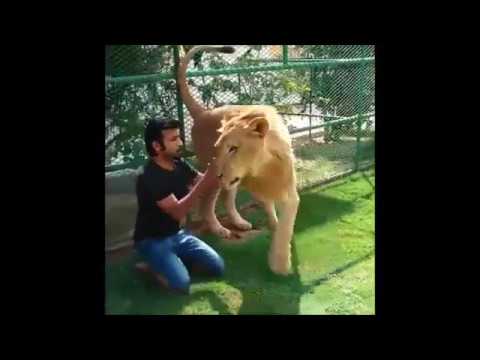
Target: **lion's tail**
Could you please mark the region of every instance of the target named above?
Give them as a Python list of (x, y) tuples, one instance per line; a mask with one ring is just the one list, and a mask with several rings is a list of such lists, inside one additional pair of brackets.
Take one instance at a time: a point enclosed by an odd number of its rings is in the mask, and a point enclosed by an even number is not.
[(185, 56), (180, 62), (178, 70), (177, 79), (179, 87), (181, 97), (191, 115), (194, 119), (200, 114), (206, 110), (203, 106), (199, 104), (191, 94), (187, 82), (186, 77), (186, 73), (189, 61), (200, 51), (209, 52), (232, 53), (236, 50), (230, 46), (208, 45), (200, 45), (192, 48)]

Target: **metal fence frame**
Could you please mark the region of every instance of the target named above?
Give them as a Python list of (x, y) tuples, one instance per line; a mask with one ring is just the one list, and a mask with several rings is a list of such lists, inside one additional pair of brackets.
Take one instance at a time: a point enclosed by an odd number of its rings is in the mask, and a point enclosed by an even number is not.
[[(289, 59), (288, 52), (288, 45), (282, 45), (282, 59), (273, 61), (279, 64), (271, 64), (251, 66), (234, 66), (226, 68), (187, 71), (187, 78), (206, 76), (241, 74), (247, 74), (264, 71), (281, 71), (293, 69), (316, 69), (320, 70), (329, 69), (340, 67), (355, 67), (361, 69), (359, 81), (356, 83), (358, 89), (357, 94), (366, 84), (366, 67), (373, 64), (374, 66), (375, 57), (367, 57), (347, 59), (311, 59), (303, 58)], [(115, 84), (128, 83), (132, 84), (139, 83), (143, 84), (153, 82), (176, 79), (177, 70), (180, 59), (178, 46), (172, 46), (172, 49), (175, 65), (172, 71), (152, 74), (115, 77), (106, 77), (104, 82)], [(356, 142), (357, 142), (353, 172), (359, 170), (359, 153), (361, 129), (362, 123), (366, 121), (373, 113), (357, 113), (356, 115), (326, 122), (320, 125), (299, 129), (291, 132), (292, 134), (298, 132), (332, 126), (341, 124), (356, 123), (357, 127)], [(116, 165), (110, 165), (105, 167), (106, 172), (128, 169), (137, 168), (144, 163), (145, 158), (137, 158), (130, 162)], [(182, 135), (184, 139), (185, 118), (183, 110), (183, 105), (177, 84), (176, 94), (177, 110), (177, 117), (182, 123)], [(360, 109), (360, 96), (357, 96), (357, 109)]]

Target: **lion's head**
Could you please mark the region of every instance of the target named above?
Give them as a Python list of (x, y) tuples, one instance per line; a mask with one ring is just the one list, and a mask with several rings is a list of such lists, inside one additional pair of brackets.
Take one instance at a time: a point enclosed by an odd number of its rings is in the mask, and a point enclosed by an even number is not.
[(215, 152), (218, 175), (224, 188), (229, 189), (239, 185), (242, 179), (246, 176), (254, 173), (265, 151), (265, 138), (269, 128), (269, 123), (264, 114), (245, 114), (240, 116), (234, 117), (229, 120), (223, 120), (221, 128), (218, 130), (221, 134), (215, 145)]

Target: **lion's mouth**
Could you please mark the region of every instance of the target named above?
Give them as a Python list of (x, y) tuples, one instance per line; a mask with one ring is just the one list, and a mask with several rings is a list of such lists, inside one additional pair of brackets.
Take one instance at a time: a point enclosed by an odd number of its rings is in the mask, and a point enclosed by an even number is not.
[(231, 186), (238, 182), (239, 180), (240, 182), (240, 178), (238, 177), (237, 177), (232, 181), (230, 183)]

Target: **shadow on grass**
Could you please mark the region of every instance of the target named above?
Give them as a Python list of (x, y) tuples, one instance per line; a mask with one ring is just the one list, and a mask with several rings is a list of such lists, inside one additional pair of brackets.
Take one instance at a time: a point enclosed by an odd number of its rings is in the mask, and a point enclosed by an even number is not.
[(337, 268), (325, 275), (312, 282), (310, 282), (302, 287), (303, 292), (307, 292), (311, 290), (311, 289), (323, 284), (324, 282), (329, 280), (333, 275), (337, 275), (362, 262), (369, 259), (371, 257), (376, 253), (372, 251), (368, 253)]
[[(292, 274), (286, 277), (275, 275), (269, 270), (267, 258), (270, 245), (271, 235), (268, 230), (267, 233), (259, 236), (242, 245), (216, 246), (217, 250), (222, 254), (226, 264), (226, 272), (224, 280), (227, 285), (240, 291), (241, 297), (241, 304), (237, 311), (238, 314), (258, 315), (263, 314), (299, 314), (301, 296), (310, 289), (304, 286), (301, 281), (299, 271), (299, 261), (295, 241), (292, 242)], [(294, 231), (299, 233), (313, 226), (317, 226), (335, 220), (352, 211), (354, 207), (352, 203), (326, 196), (318, 192), (301, 193), (301, 202)], [(226, 308), (225, 304), (215, 309), (221, 314)], [(259, 210), (255, 217), (264, 217), (263, 210)], [(215, 301), (211, 301), (212, 307)]]
[(363, 179), (368, 182), (371, 187), (374, 192), (375, 190), (375, 185), (371, 182), (369, 178), (366, 174), (365, 172), (361, 172)]

